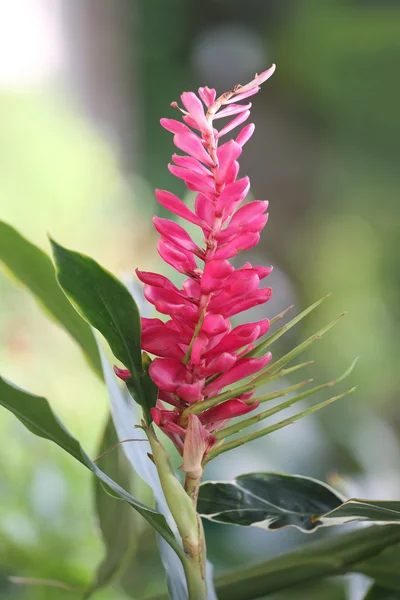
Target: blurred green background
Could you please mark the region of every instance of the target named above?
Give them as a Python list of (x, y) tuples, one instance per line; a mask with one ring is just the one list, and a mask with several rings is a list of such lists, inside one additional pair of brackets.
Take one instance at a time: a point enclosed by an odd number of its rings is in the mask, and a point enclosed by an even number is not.
[[(400, 498), (400, 413), (398, 405), (400, 345), (399, 174), (400, 144), (400, 6), (396, 0), (137, 0), (15, 0), (0, 7), (0, 216), (47, 251), (47, 232), (64, 245), (87, 253), (118, 274), (132, 274), (135, 267), (162, 269), (150, 216), (156, 210), (152, 189), (158, 186), (184, 195), (183, 184), (169, 175), (166, 166), (173, 149), (171, 136), (158, 125), (161, 116), (175, 117), (169, 105), (183, 91), (207, 85), (221, 92), (276, 63), (278, 71), (254, 99), (252, 119), (257, 130), (244, 153), (241, 170), (252, 178), (252, 196), (270, 201), (270, 220), (259, 247), (248, 254), (251, 261), (276, 266), (270, 280), (275, 297), (255, 313), (255, 318), (272, 317), (293, 302), (298, 312), (326, 293), (333, 292), (331, 299), (303, 325), (286, 337), (277, 351), (286, 349), (346, 309), (350, 314), (309, 353), (316, 361), (311, 374), (318, 382), (339, 375), (356, 355), (361, 357), (351, 381), (358, 384), (357, 393), (311, 418), (214, 461), (206, 476), (225, 478), (250, 470), (273, 470), (320, 477), (350, 496)], [(20, 600), (79, 598), (77, 594), (60, 590), (11, 586), (6, 575), (57, 579), (76, 585), (87, 585), (103, 551), (93, 515), (92, 483), (87, 473), (57, 448), (30, 435), (13, 417), (2, 410), (0, 420), (0, 598)], [(106, 391), (87, 367), (73, 342), (44, 316), (29, 294), (0, 271), (0, 372), (20, 386), (47, 397), (65, 423), (93, 458), (107, 411)], [(207, 525), (210, 557), (219, 571), (265, 558), (309, 540), (292, 530), (276, 533)], [(280, 599), (359, 598), (367, 582), (356, 576), (276, 596)], [(131, 578), (148, 595), (163, 588), (162, 572), (154, 578), (151, 539), (145, 564), (132, 569)], [(123, 592), (113, 588), (98, 594), (99, 600), (124, 600)]]

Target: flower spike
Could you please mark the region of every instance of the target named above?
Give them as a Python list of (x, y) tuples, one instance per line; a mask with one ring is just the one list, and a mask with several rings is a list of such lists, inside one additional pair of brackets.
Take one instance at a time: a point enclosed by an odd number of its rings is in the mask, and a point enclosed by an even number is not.
[[(201, 228), (204, 236), (204, 246), (199, 248), (182, 226), (170, 220), (156, 217), (152, 220), (159, 234), (158, 251), (163, 260), (186, 277), (180, 290), (165, 276), (137, 270), (138, 277), (144, 284), (144, 295), (158, 312), (169, 316), (166, 322), (156, 319), (142, 319), (142, 348), (156, 356), (149, 368), (149, 374), (159, 389), (159, 400), (152, 412), (153, 419), (172, 440), (183, 456), (183, 470), (192, 475), (199, 472), (206, 454), (217, 441), (211, 433), (220, 429), (232, 418), (253, 411), (259, 402), (251, 402), (252, 389), (206, 411), (207, 404), (227, 386), (259, 372), (271, 361), (271, 354), (255, 358), (243, 357), (269, 329), (269, 319), (233, 328), (230, 318), (242, 311), (268, 301), (271, 295), (271, 288), (260, 288), (260, 281), (271, 272), (272, 268), (254, 267), (249, 263), (235, 269), (228, 261), (241, 251), (256, 246), (268, 218), (266, 201), (253, 201), (240, 207), (248, 193), (251, 184), (248, 177), (238, 177), (240, 154), (254, 131), (254, 125), (244, 125), (235, 138), (225, 141), (227, 134), (235, 131), (249, 118), (251, 103), (239, 103), (258, 92), (261, 84), (274, 72), (275, 66), (255, 77), (249, 84), (237, 86), (218, 97), (214, 89), (200, 87), (197, 94), (185, 91), (181, 96), (182, 109), (176, 102), (171, 105), (181, 111), (182, 121), (168, 118), (161, 119), (161, 125), (174, 135), (173, 142), (181, 153), (174, 154), (168, 170), (183, 181), (189, 189), (197, 193), (193, 212), (176, 196), (168, 191), (156, 190), (156, 196), (161, 205), (175, 215)], [(130, 374), (117, 369), (116, 374), (124, 380)], [(217, 129), (215, 124), (226, 117), (233, 117)], [(187, 409), (196, 407), (192, 414)]]

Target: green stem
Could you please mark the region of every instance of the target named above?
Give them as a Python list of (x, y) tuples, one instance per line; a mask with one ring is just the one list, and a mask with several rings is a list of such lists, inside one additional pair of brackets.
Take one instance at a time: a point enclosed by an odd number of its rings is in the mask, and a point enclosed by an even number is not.
[(187, 492), (177, 478), (170, 464), (169, 454), (159, 441), (152, 427), (144, 427), (151, 446), (153, 459), (156, 466), (163, 492), (167, 503), (177, 527), (182, 541), (183, 552), (178, 553), (184, 568), (188, 588), (189, 600), (206, 600), (207, 594), (206, 590), (205, 573), (206, 554), (204, 533), (200, 518), (195, 509), (200, 480), (187, 479)]
[(188, 596), (189, 600), (207, 600), (207, 589), (202, 564), (198, 560), (192, 559), (188, 560), (183, 564), (188, 588)]

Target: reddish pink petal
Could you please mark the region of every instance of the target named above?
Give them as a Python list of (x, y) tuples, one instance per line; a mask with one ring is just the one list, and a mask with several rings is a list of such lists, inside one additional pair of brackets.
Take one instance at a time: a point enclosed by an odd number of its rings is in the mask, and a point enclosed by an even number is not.
[(172, 411), (160, 409), (158, 407), (150, 409), (151, 415), (154, 421), (158, 426), (162, 426), (168, 423), (175, 423), (178, 421), (179, 413), (176, 411)]
[(177, 389), (178, 394), (182, 399), (190, 404), (198, 401), (202, 399), (202, 395), (203, 381), (197, 381), (191, 384), (187, 383), (184, 384)]
[(197, 122), (191, 115), (187, 114), (182, 117), (184, 122), (190, 127), (191, 127), (200, 131), (201, 129), (201, 128)]
[(224, 103), (230, 105), (231, 104), (235, 102), (238, 102), (251, 96), (254, 95), (260, 91), (260, 88), (257, 86), (247, 91), (241, 92), (239, 88), (237, 95), (236, 95)]
[(225, 317), (230, 317), (239, 313), (245, 310), (252, 308), (257, 305), (267, 302), (270, 298), (272, 294), (272, 288), (264, 288), (259, 290), (258, 290), (249, 297), (238, 302), (234, 303), (225, 309), (224, 314)]
[(215, 89), (211, 89), (206, 86), (207, 87), (200, 87), (198, 90), (199, 95), (201, 99), (207, 107), (208, 109), (215, 100), (216, 96), (216, 91)]
[(233, 216), (230, 222), (230, 225), (237, 225), (242, 226), (251, 223), (256, 220), (267, 210), (268, 206), (268, 201), (259, 201), (261, 200), (251, 202), (241, 207)]
[(183, 134), (176, 134), (174, 137), (174, 143), (179, 149), (200, 161), (206, 164), (211, 167), (213, 166), (213, 162), (207, 152), (203, 146), (201, 141), (198, 136), (191, 132), (188, 132)]
[(183, 436), (185, 435), (186, 430), (182, 427), (175, 423), (165, 423), (165, 425), (161, 426), (162, 431), (165, 433), (170, 433), (177, 434)]
[(206, 366), (202, 370), (206, 376), (212, 375), (225, 372), (233, 367), (237, 360), (236, 355), (226, 352), (220, 352), (218, 356), (209, 361)]
[(199, 301), (189, 300), (183, 293), (176, 289), (172, 289), (156, 287), (145, 284), (144, 289), (144, 294), (147, 300), (154, 305), (158, 302), (167, 302), (171, 304), (184, 305), (189, 306), (192, 310), (196, 310), (196, 306)]
[(202, 194), (198, 194), (195, 200), (195, 211), (197, 216), (210, 227), (212, 226), (215, 218), (214, 206), (212, 202), (206, 196)]
[(253, 267), (253, 269), (258, 275), (260, 279), (261, 280), (268, 276), (273, 270), (273, 267), (267, 267), (255, 266), (257, 267)]
[(177, 134), (183, 134), (188, 132), (192, 133), (188, 126), (179, 121), (172, 119), (163, 118), (159, 121), (164, 128), (172, 133)]
[(215, 207), (215, 214), (220, 216), (225, 211), (230, 215), (230, 210), (226, 211), (226, 208), (234, 205), (242, 201), (246, 196), (250, 188), (250, 181), (248, 177), (245, 177), (235, 182), (228, 184), (224, 189), (218, 198)]
[(155, 273), (151, 272), (141, 271), (138, 269), (136, 269), (136, 273), (140, 281), (145, 284), (150, 285), (154, 287), (158, 287), (162, 288), (166, 290), (172, 290), (176, 292), (179, 292), (178, 288), (166, 277), (160, 274)]
[[(213, 348), (212, 353), (214, 355), (220, 352), (233, 352), (251, 343), (257, 339), (262, 335), (260, 326), (256, 323), (248, 323), (237, 327), (227, 334), (217, 346)], [(266, 319), (265, 321), (269, 323)]]
[(184, 156), (173, 154), (172, 159), (176, 165), (185, 168), (189, 169), (201, 175), (205, 174), (206, 175), (210, 176), (212, 175), (209, 169), (202, 164), (195, 158), (191, 156)]
[(177, 247), (177, 246), (162, 236), (158, 242), (157, 249), (163, 260), (175, 268), (179, 272), (185, 274), (189, 274), (198, 268), (195, 260), (193, 254)]
[(245, 85), (240, 88), (239, 93), (242, 94), (247, 91), (252, 89), (257, 88), (268, 79), (272, 76), (276, 68), (276, 64), (272, 64), (272, 66), (267, 70), (263, 72), (259, 75), (256, 75), (252, 81)]
[(185, 383), (186, 371), (186, 367), (179, 360), (172, 358), (155, 358), (152, 362), (149, 368), (150, 375), (155, 384), (161, 389), (168, 392), (175, 392), (179, 386)]
[(209, 337), (230, 331), (231, 326), (229, 320), (225, 319), (221, 314), (207, 314), (204, 319), (201, 329), (202, 332), (206, 333), (208, 337)]
[(141, 320), (141, 326), (142, 332), (145, 331), (149, 331), (153, 328), (161, 327), (165, 325), (160, 319), (154, 318), (148, 318), (142, 317)]
[(216, 238), (218, 242), (218, 246), (231, 242), (244, 232), (260, 233), (266, 224), (268, 220), (268, 213), (251, 220), (244, 224), (237, 223), (229, 226), (217, 234)]
[(272, 356), (271, 353), (267, 353), (267, 355), (261, 358), (245, 358), (240, 360), (227, 372), (204, 388), (204, 395), (209, 395), (213, 392), (218, 391), (231, 384), (241, 380), (257, 372), (267, 365), (270, 361)]
[(247, 120), (250, 115), (250, 111), (244, 111), (238, 115), (220, 130), (217, 136), (218, 140), (220, 138), (231, 131), (236, 127), (242, 123)]
[(191, 185), (196, 191), (204, 193), (215, 193), (215, 187), (214, 182), (212, 178), (208, 176), (203, 176), (186, 169), (172, 165), (168, 165), (168, 168), (171, 173), (177, 177), (182, 179), (186, 182), (187, 186)]
[(247, 125), (241, 130), (236, 139), (236, 141), (239, 145), (243, 147), (244, 144), (251, 138), (253, 134), (255, 129), (255, 125), (252, 123)]
[(266, 81), (272, 76), (276, 69), (276, 65), (272, 63), (271, 67), (260, 74), (256, 76), (254, 80), (255, 84), (259, 86)]
[(184, 92), (181, 96), (182, 103), (190, 114), (191, 117), (196, 121), (198, 128), (202, 131), (207, 131), (210, 129), (210, 125), (207, 122), (205, 117), (203, 105), (199, 98), (192, 92)]
[(195, 339), (192, 346), (191, 353), (191, 360), (193, 364), (198, 365), (202, 362), (202, 356), (208, 344), (209, 339), (204, 333), (200, 332)]
[(113, 369), (116, 376), (120, 378), (121, 380), (125, 382), (126, 381), (131, 377), (131, 375), (130, 371), (126, 369), (122, 369), (114, 365)]
[(218, 440), (206, 430), (202, 425), (199, 419), (196, 415), (190, 414), (188, 425), (185, 436), (183, 451), (183, 461), (181, 469), (188, 474), (188, 476), (194, 479), (201, 477), (202, 471), (202, 462), (206, 455)]
[(240, 234), (231, 241), (218, 249), (214, 255), (215, 260), (229, 259), (237, 255), (240, 251), (249, 249), (255, 246), (259, 242), (260, 238), (260, 234), (257, 232), (246, 232)]
[(162, 206), (168, 210), (192, 223), (197, 225), (201, 225), (199, 218), (175, 195), (169, 192), (161, 190), (156, 190), (155, 194), (157, 199)]
[(200, 253), (200, 249), (193, 241), (184, 228), (170, 220), (154, 216), (153, 218), (153, 222), (156, 229), (160, 234), (171, 241), (178, 246), (190, 252), (196, 252)]
[[(230, 140), (224, 144), (217, 149), (217, 155), (219, 163), (219, 166), (217, 174), (217, 179), (218, 183), (227, 183), (227, 175), (229, 170), (236, 159), (241, 155), (242, 149), (240, 145), (233, 140)], [(236, 174), (237, 169), (235, 169)], [(234, 179), (235, 177), (231, 178)]]
[(219, 290), (223, 281), (234, 271), (234, 267), (226, 260), (212, 260), (206, 264), (200, 283), (203, 293), (208, 294), (215, 290)]
[(192, 278), (188, 278), (183, 282), (183, 286), (182, 286), (187, 298), (191, 299), (192, 298), (197, 300), (200, 296), (201, 291), (200, 288), (200, 284)]
[(142, 333), (141, 339), (142, 349), (155, 355), (160, 357), (173, 358), (180, 360), (184, 357), (184, 352), (179, 345), (183, 342), (181, 333), (165, 327), (160, 327), (158, 328), (153, 328), (148, 331)]
[(234, 161), (231, 165), (227, 170), (227, 172), (225, 178), (225, 184), (227, 184), (235, 182), (239, 173), (240, 169), (240, 166), (238, 161)]
[(232, 104), (221, 110), (217, 112), (214, 118), (217, 119), (237, 114), (245, 111), (251, 108), (252, 105), (253, 104), (249, 103), (245, 105), (237, 104)]
[(259, 406), (259, 402), (255, 402), (251, 404), (246, 404), (237, 399), (231, 399), (208, 410), (200, 414), (199, 418), (203, 424), (214, 423), (223, 420), (227, 420), (244, 415), (254, 410)]

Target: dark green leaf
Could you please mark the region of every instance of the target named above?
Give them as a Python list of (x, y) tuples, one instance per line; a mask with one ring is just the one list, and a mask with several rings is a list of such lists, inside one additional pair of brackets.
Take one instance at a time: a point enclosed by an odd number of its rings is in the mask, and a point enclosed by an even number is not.
[(143, 371), (142, 364), (140, 336), (141, 326), (140, 315), (134, 299), (124, 285), (109, 272), (88, 256), (64, 248), (55, 242), (51, 241), (56, 266), (58, 282), (70, 300), (85, 319), (105, 337), (114, 355), (131, 373), (131, 377), (128, 381), (128, 387), (135, 399), (145, 410), (148, 419), (150, 408), (156, 404), (156, 386), (150, 386), (148, 374)]
[[(400, 543), (400, 527), (390, 526), (373, 526), (308, 544), (297, 550), (256, 565), (226, 573), (216, 578), (216, 592), (219, 600), (255, 600), (273, 593), (290, 588), (298, 588), (308, 582), (351, 572), (359, 572), (358, 565), (376, 557), (382, 552)], [(168, 596), (160, 596), (151, 600), (168, 600)]]
[(368, 591), (367, 595), (365, 596), (364, 600), (400, 600), (400, 592), (399, 592), (382, 587), (375, 583)]
[(93, 334), (89, 326), (73, 308), (58, 285), (53, 264), (49, 256), (22, 236), (12, 227), (0, 220), (0, 258), (9, 273), (31, 291), (41, 306), (52, 318), (70, 334), (81, 347), (90, 364), (98, 375), (102, 376), (101, 366), (97, 349)]
[(400, 592), (400, 544), (397, 544), (386, 549), (377, 556), (370, 560), (358, 563), (356, 570), (370, 577), (383, 586)]
[(294, 526), (304, 531), (311, 531), (320, 526), (338, 524), (356, 520), (386, 523), (400, 523), (400, 502), (371, 501), (354, 499), (346, 501), (336, 492), (325, 484), (311, 478), (298, 476), (291, 476), (273, 473), (249, 473), (227, 482), (207, 482), (201, 486), (197, 511), (204, 517), (217, 522), (247, 526), (251, 525), (267, 529), (277, 529), (287, 526)]
[[(99, 527), (102, 535), (106, 553), (104, 558), (97, 569), (96, 578), (90, 590), (90, 594), (107, 585), (121, 573), (127, 562), (133, 559), (140, 532), (135, 514), (127, 503), (123, 503), (106, 493), (99, 478), (94, 478), (95, 504)], [(123, 488), (130, 491), (133, 472), (122, 448), (118, 446), (103, 456), (98, 462), (104, 472)], [(100, 456), (119, 441), (111, 418), (109, 418), (106, 425), (97, 453)]]
[(48, 402), (45, 398), (30, 394), (16, 387), (0, 377), (0, 404), (11, 412), (34, 434), (54, 442), (85, 466), (104, 484), (117, 496), (128, 503), (151, 524), (178, 553), (182, 553), (176, 540), (165, 520), (164, 516), (139, 501), (104, 473), (88, 456), (84, 451), (77, 440), (68, 432), (53, 412)]

